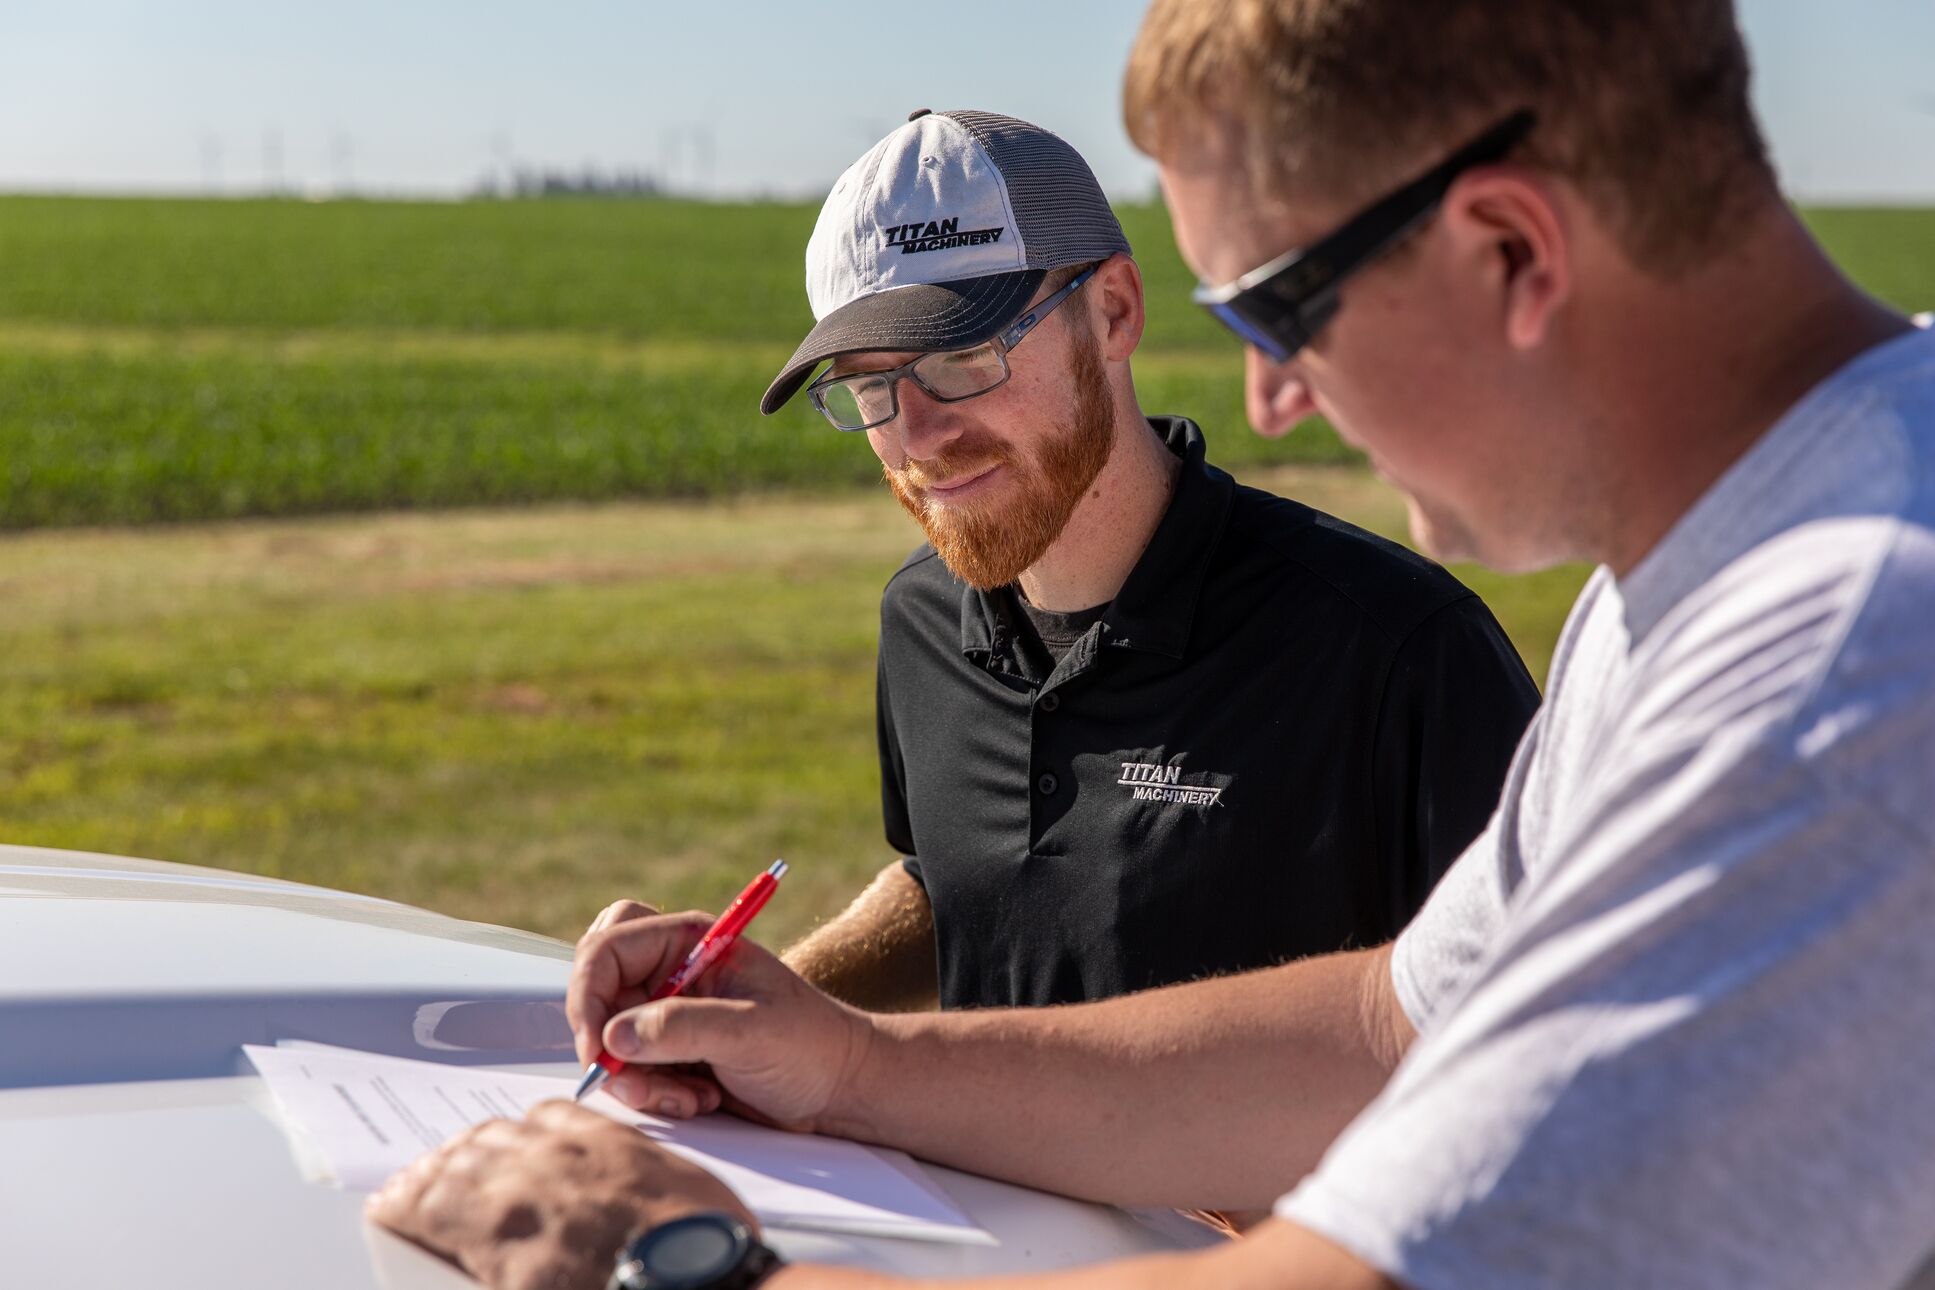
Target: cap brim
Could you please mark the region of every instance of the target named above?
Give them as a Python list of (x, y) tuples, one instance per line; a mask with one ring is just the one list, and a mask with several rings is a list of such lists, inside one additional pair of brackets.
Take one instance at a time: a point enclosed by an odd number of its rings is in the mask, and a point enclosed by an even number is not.
[(796, 394), (821, 362), (846, 354), (872, 351), (889, 352), (942, 351), (969, 347), (991, 339), (1022, 313), (1047, 273), (1043, 270), (1026, 270), (935, 284), (912, 284), (860, 297), (820, 319), (761, 398), (761, 413), (771, 415)]

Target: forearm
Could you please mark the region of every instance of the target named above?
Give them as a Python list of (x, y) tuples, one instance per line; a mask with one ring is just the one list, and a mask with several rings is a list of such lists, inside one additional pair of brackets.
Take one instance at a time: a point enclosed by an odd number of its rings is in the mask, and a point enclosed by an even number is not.
[(762, 1285), (761, 1290), (960, 1290), (1398, 1290), (1395, 1284), (1346, 1252), (1311, 1233), (1287, 1223), (1272, 1222), (1251, 1237), (1195, 1253), (1155, 1255), (1057, 1272), (940, 1282), (910, 1280), (849, 1269), (809, 1265), (786, 1266)]
[(1158, 1255), (1130, 1261), (1119, 1261), (1059, 1272), (946, 1281), (920, 1280), (827, 1265), (789, 1265), (762, 1284), (760, 1290), (1025, 1290), (1185, 1290), (1196, 1285), (1228, 1290), (1228, 1283), (1202, 1281), (1191, 1278), (1190, 1258), (1180, 1255)]
[(831, 1132), (902, 1148), (936, 1162), (1072, 1196), (1119, 1204), (1237, 1209), (1267, 1205), (1314, 1165), (1333, 1138), (1380, 1089), (1411, 1036), (1389, 985), (1387, 948), (1305, 960), (1294, 964), (1081, 1006), (876, 1018), (866, 1057), (822, 1125)]
[(1192, 1290), (1193, 1286), (1211, 1290), (1236, 1290), (1228, 1279), (1207, 1279), (1204, 1274), (1214, 1271), (1206, 1257), (1177, 1254), (1165, 1254), (1056, 1272), (943, 1281), (919, 1280), (826, 1265), (789, 1265), (762, 1284), (761, 1290), (1024, 1290)]
[(880, 1013), (932, 1009), (938, 1005), (935, 936), (932, 910), (924, 891), (898, 861), (885, 868), (848, 908), (784, 953), (782, 960), (809, 983), (841, 1001)]

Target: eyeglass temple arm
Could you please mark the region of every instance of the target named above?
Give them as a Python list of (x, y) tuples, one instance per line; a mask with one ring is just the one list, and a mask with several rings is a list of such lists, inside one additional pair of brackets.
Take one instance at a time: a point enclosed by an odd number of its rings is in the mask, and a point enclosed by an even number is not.
[[(1377, 202), (1352, 223), (1309, 247), (1300, 258), (1333, 276), (1337, 268), (1354, 265), (1382, 253), (1403, 239), (1431, 216), (1454, 180), (1467, 169), (1499, 159), (1528, 133), (1537, 119), (1531, 109), (1521, 109), (1425, 173)], [(1308, 289), (1312, 306), (1330, 289), (1320, 285)]]
[(1023, 337), (1096, 272), (1100, 263), (1090, 266), (1042, 301), (996, 337), (1004, 349), (1012, 349)]

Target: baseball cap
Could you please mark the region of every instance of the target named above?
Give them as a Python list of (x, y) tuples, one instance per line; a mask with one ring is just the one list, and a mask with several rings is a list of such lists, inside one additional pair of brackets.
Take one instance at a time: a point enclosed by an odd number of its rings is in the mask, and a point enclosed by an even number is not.
[(820, 213), (806, 252), (806, 288), (816, 323), (765, 393), (760, 410), (770, 415), (797, 393), (820, 363), (843, 354), (867, 351), (932, 351), (968, 348), (993, 338), (1023, 312), (1048, 271), (1129, 252), (1128, 240), (1086, 162), (1062, 138), (1028, 122), (980, 110), (921, 111), (877, 143), (840, 177)]

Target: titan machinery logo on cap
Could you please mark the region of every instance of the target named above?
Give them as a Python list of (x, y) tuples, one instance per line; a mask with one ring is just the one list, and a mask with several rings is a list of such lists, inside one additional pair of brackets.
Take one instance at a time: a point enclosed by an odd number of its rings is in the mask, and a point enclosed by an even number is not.
[(902, 254), (915, 254), (961, 246), (972, 246), (999, 240), (1005, 230), (1000, 227), (960, 231), (958, 216), (921, 224), (917, 222), (900, 225), (884, 230), (886, 245), (897, 247)]

